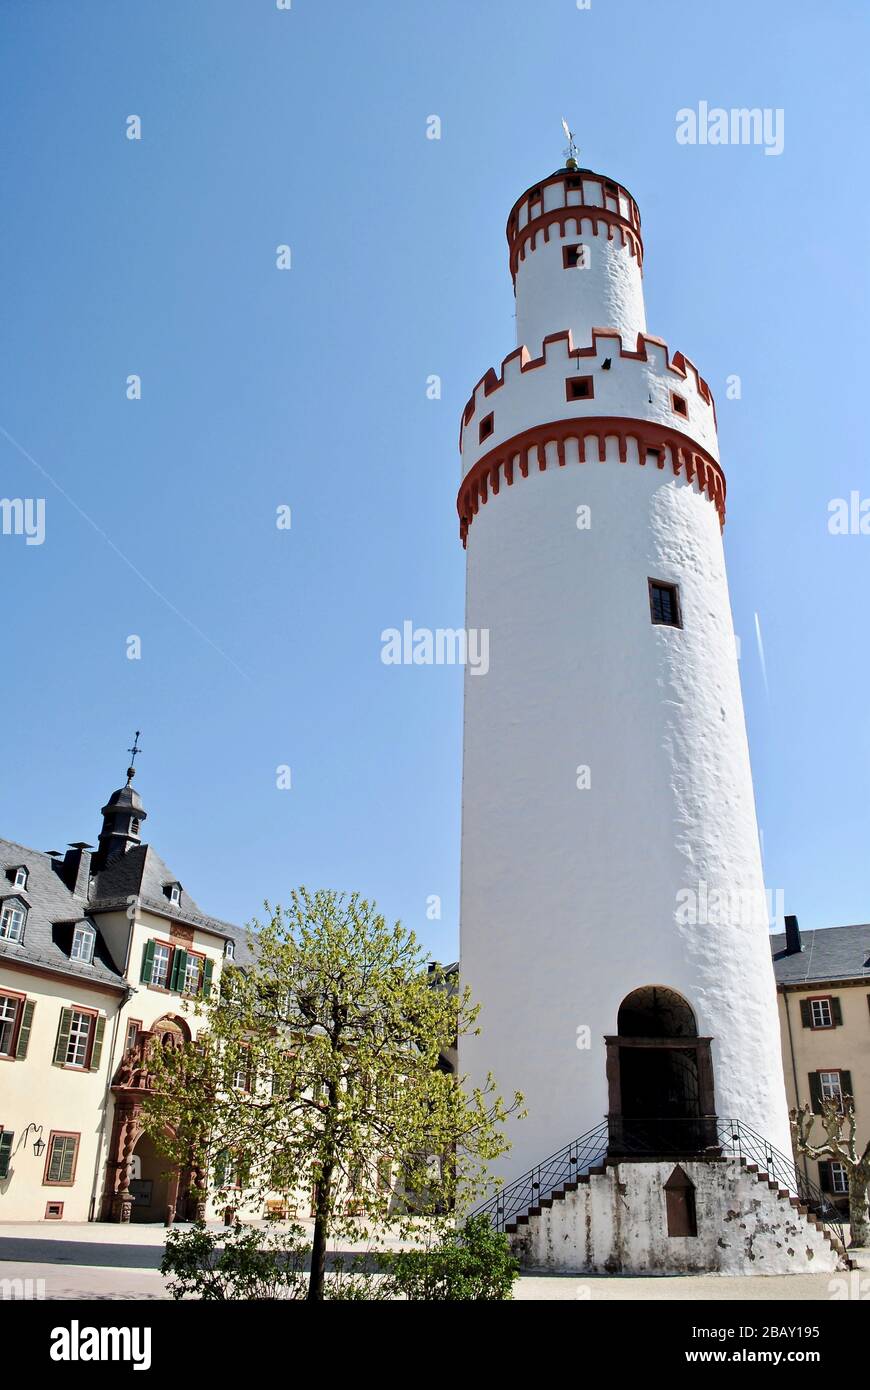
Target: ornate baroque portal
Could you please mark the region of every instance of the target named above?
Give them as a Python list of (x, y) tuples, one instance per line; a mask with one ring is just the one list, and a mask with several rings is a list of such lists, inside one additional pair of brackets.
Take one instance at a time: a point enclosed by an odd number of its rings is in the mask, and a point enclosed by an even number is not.
[(168, 1015), (155, 1022), (151, 1030), (141, 1030), (132, 1046), (125, 1052), (113, 1079), (114, 1115), (102, 1215), (104, 1222), (159, 1221), (169, 1225), (175, 1220), (195, 1219), (204, 1216), (204, 1203), (192, 1200), (191, 1190), (204, 1188), (205, 1175), (196, 1167), (172, 1171), (144, 1131), (142, 1113), (145, 1095), (154, 1087), (148, 1059), (155, 1047), (176, 1047), (191, 1039), (187, 1022), (176, 1016)]

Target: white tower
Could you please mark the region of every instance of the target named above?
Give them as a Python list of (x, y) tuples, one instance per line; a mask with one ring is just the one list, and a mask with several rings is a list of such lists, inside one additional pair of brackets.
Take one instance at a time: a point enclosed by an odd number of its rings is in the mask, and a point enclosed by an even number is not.
[(716, 1119), (737, 1119), (788, 1155), (790, 1144), (757, 824), (722, 543), (725, 491), (711, 391), (691, 362), (645, 332), (640, 214), (626, 188), (572, 161), (522, 194), (508, 216), (507, 237), (516, 296), (518, 347), (478, 383), (463, 413), (458, 508), (467, 557), (467, 627), (490, 630), (489, 671), (466, 674), (462, 838), (461, 967), (481, 1010), (481, 1036), (462, 1040), (460, 1068), (479, 1084), (491, 1070), (503, 1095), (523, 1091), (529, 1118), (509, 1125), (513, 1148), (496, 1169), (509, 1180), (610, 1117), (610, 1153), (700, 1153), (716, 1143)]

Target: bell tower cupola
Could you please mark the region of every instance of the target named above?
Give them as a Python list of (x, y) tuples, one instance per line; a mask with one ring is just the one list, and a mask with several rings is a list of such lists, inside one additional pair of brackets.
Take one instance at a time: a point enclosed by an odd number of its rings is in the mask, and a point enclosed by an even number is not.
[(107, 802), (101, 809), (103, 820), (98, 842), (97, 863), (103, 865), (126, 853), (131, 849), (141, 844), (142, 825), (147, 816), (140, 795), (132, 785), (135, 774), (135, 757), (140, 750), (138, 746), (139, 731), (136, 731), (133, 748), (127, 750), (132, 754), (125, 785), (113, 792)]

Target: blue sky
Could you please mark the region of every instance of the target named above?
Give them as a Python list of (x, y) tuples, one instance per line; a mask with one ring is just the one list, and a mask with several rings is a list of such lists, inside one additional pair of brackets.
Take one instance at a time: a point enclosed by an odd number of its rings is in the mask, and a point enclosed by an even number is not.
[[(644, 218), (648, 327), (696, 361), (716, 394), (729, 500), (726, 546), (768, 883), (807, 927), (868, 920), (868, 537), (828, 534), (828, 501), (870, 491), (866, 447), (867, 216), (865, 70), (870, 15), (864, 2), (703, 5), (597, 0), (584, 12), (573, 1), (295, 0), (287, 13), (268, 0), (5, 2), (0, 15), (3, 229), (0, 263), (0, 493), (47, 499), (45, 544), (0, 536), (4, 626), (2, 834), (42, 849), (97, 836), (101, 803), (122, 780), (133, 729), (143, 729), (138, 785), (149, 813), (148, 836), (207, 911), (242, 922), (297, 883), (359, 889), (416, 930), (442, 960), (457, 954), (462, 677), (456, 668), (382, 666), (379, 633), (408, 619), (428, 627), (462, 625), (464, 569), (455, 516), (458, 416), (474, 382), (513, 347), (513, 305), (504, 244), (505, 217), (521, 190), (562, 163), (561, 114), (576, 128), (583, 163), (628, 185)], [(677, 145), (675, 112), (700, 103), (784, 109), (785, 150)], [(767, 690), (754, 637), (757, 612), (765, 645)], [(292, 271), (275, 269), (277, 245), (292, 247)], [(742, 400), (725, 400), (725, 378), (741, 376)], [(442, 400), (426, 399), (428, 374), (442, 375)], [(277, 765), (292, 767), (292, 790), (276, 789)], [(429, 114), (443, 120), (441, 141), (424, 138)], [(142, 400), (125, 398), (130, 373), (142, 376)], [(142, 117), (142, 140), (125, 138), (128, 115)], [(279, 505), (293, 508), (289, 532), (274, 525)], [(426, 901), (441, 895), (442, 920), (427, 921)], [(141, 637), (142, 659), (126, 658), (129, 635)]]

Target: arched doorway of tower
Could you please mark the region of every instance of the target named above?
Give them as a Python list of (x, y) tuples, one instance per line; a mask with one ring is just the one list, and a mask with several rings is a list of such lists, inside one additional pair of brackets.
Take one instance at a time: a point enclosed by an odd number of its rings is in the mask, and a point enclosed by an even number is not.
[(666, 986), (650, 985), (633, 990), (620, 1004), (616, 1036), (606, 1038), (609, 1097), (609, 1152), (613, 1155), (691, 1155), (715, 1149), (717, 1137), (710, 1038), (699, 1037), (694, 1011), (682, 995)]

